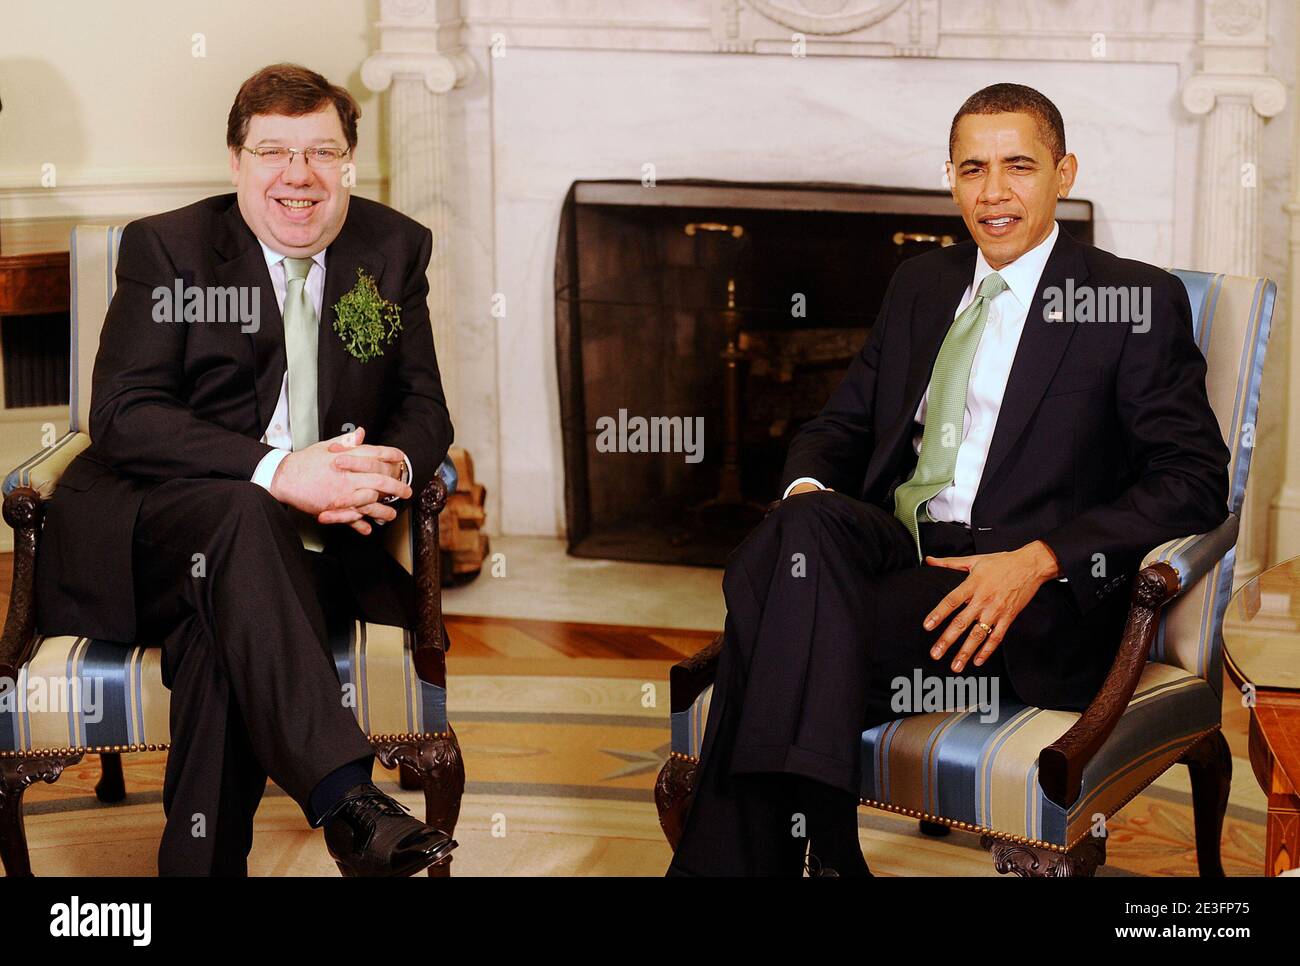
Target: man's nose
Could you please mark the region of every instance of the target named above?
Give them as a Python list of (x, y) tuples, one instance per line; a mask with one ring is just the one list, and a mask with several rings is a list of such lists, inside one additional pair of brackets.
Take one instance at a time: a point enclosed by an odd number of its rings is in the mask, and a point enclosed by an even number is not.
[(315, 177), (304, 155), (295, 153), (281, 175), (281, 180), (287, 184), (296, 185), (303, 185), (312, 183)]
[(985, 179), (979, 199), (980, 204), (991, 205), (1000, 203), (1009, 199), (1010, 195), (1008, 179), (1004, 174), (996, 170), (992, 170)]

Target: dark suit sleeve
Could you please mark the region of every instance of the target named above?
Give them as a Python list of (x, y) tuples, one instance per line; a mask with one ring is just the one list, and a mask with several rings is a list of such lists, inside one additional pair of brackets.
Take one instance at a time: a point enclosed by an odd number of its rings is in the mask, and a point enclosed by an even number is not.
[(802, 426), (791, 443), (782, 474), (781, 492), (785, 491), (794, 479), (810, 476), (829, 488), (856, 496), (863, 483), (874, 444), (875, 393), (880, 357), (890, 316), (899, 310), (897, 290), (901, 269), (892, 276), (874, 327), (840, 383), (818, 415)]
[(106, 315), (93, 371), (90, 432), (97, 453), (120, 472), (147, 479), (214, 478), (250, 479), (259, 461), (272, 447), (197, 417), (184, 401), (184, 359), (188, 324), (183, 319), (155, 322), (153, 292), (159, 285), (170, 292), (179, 274), (157, 233), (142, 221), (128, 223), (121, 238), (116, 274), (117, 286)]
[(1129, 466), (1135, 469), (1136, 480), (1117, 499), (1087, 510), (1042, 537), (1054, 553), (1082, 612), (1100, 604), (1107, 583), (1129, 577), (1147, 551), (1172, 538), (1210, 531), (1227, 517), (1228, 453), (1205, 389), (1206, 363), (1193, 338), (1191, 311), (1185, 288), (1175, 277), (1163, 272), (1158, 284), (1153, 285), (1150, 330), (1127, 332), (1116, 375), (1115, 404)]
[(403, 288), (399, 343), (400, 361), (397, 380), (397, 402), (380, 435), (374, 442), (397, 447), (409, 457), (414, 477), (410, 484), (415, 495), (430, 481), (445, 457), (453, 439), (453, 428), (446, 403), (433, 341), (428, 304), (429, 287), (426, 273), (432, 250), (432, 234), (426, 227), (422, 232), (416, 256), (409, 265)]

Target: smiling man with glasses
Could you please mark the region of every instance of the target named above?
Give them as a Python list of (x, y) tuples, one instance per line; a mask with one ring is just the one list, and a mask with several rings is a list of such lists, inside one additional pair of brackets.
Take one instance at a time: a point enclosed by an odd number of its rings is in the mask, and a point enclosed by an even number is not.
[[(167, 822), (159, 852), (160, 874), (246, 875), (254, 815), (269, 776), (295, 799), (347, 875), (409, 875), (448, 858), (456, 843), (445, 833), (416, 820), (370, 782), (374, 750), (349, 709), (332, 660), (327, 628), (354, 619), (414, 627), (415, 593), (411, 577), (378, 543), (376, 531), (429, 482), (447, 453), (453, 435), (432, 340), (427, 303), (431, 232), (381, 203), (350, 198), (359, 109), (349, 92), (304, 67), (277, 63), (254, 74), (239, 88), (226, 127), (234, 192), (130, 223), (122, 234), (114, 295), (105, 319), (93, 377), (89, 447), (67, 469), (48, 508), (37, 577), (38, 624), (43, 633), (162, 644), (164, 681), (171, 690), (171, 738), (163, 794)], [(218, 319), (154, 321), (152, 292), (180, 281), (187, 287), (257, 289), (263, 314), (251, 331)], [(335, 331), (336, 305), (354, 290), (400, 322), (378, 354), (361, 356)]]

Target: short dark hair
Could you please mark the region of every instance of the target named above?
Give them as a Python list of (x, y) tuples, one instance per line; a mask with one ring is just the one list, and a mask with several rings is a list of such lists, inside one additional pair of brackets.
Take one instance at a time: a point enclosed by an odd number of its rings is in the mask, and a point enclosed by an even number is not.
[(968, 97), (954, 117), (950, 128), (949, 149), (950, 161), (954, 152), (958, 122), (963, 116), (1005, 113), (1021, 113), (1031, 115), (1038, 124), (1040, 137), (1051, 153), (1055, 164), (1066, 154), (1064, 125), (1060, 112), (1050, 99), (1035, 89), (1024, 85), (1009, 83), (998, 83), (985, 88)]
[(246, 140), (250, 120), (254, 115), (277, 114), (295, 117), (317, 112), (325, 103), (332, 103), (338, 114), (349, 150), (355, 149), (357, 141), (357, 121), (361, 114), (358, 103), (345, 88), (332, 84), (321, 74), (296, 64), (278, 63), (262, 68), (244, 81), (238, 91), (228, 116), (227, 143), (230, 149), (237, 150)]

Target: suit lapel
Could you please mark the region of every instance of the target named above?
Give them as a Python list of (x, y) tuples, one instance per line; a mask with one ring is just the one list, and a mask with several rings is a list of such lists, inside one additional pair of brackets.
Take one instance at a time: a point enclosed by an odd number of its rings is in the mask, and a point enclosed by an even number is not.
[(1067, 279), (1072, 279), (1076, 289), (1088, 278), (1088, 268), (1079, 244), (1062, 229), (1042, 273), (1034, 300), (1028, 313), (1009, 375), (975, 501), (978, 503), (986, 482), (991, 480), (1036, 411), (1063, 357), (1076, 326), (1065, 321), (1046, 321), (1047, 291), (1053, 288), (1064, 291)]
[(258, 428), (263, 432), (269, 424), (280, 393), (286, 366), (283, 335), (283, 321), (262, 249), (256, 237), (243, 220), (234, 198), (220, 220), (214, 246), (224, 260), (216, 265), (215, 274), (220, 285), (259, 289), (259, 312), (258, 329), (245, 334), (253, 346)]
[[(254, 350), (258, 425), (263, 431), (268, 426), (279, 399), (286, 367), (283, 320), (261, 246), (241, 215), (234, 199), (219, 223), (214, 247), (225, 260), (217, 264), (216, 275), (220, 284), (260, 288), (261, 315), (258, 330), (247, 333)], [(326, 250), (324, 289), (318, 341), (318, 412), (321, 423), (317, 431), (326, 439), (327, 415), (340, 383), (346, 379), (348, 372), (362, 364), (348, 355), (334, 329), (335, 303), (356, 284), (358, 267), (364, 270), (380, 285), (385, 261), (369, 247), (358, 221), (358, 208), (352, 206), (340, 234)], [(343, 429), (333, 426), (327, 436), (337, 435)]]
[(344, 431), (340, 425), (332, 425), (326, 417), (341, 385), (351, 375), (362, 371), (363, 363), (349, 355), (334, 328), (336, 314), (335, 305), (358, 282), (358, 269), (364, 270), (381, 287), (385, 261), (368, 242), (358, 222), (358, 207), (352, 206), (340, 234), (326, 250), (326, 269), (318, 343), (318, 412), (322, 424), (319, 428), (321, 439), (329, 438)]
[(930, 381), (938, 352), (955, 318), (958, 305), (974, 277), (975, 256), (973, 245), (970, 253), (951, 263), (942, 270), (936, 284), (921, 300), (922, 309), (914, 326), (907, 378), (905, 383), (903, 423), (910, 425)]
[(886, 436), (877, 444), (874, 457), (867, 473), (864, 491), (870, 491), (885, 468), (894, 466), (897, 455), (913, 437), (914, 415), (927, 388), (938, 351), (955, 317), (957, 308), (974, 275), (976, 247), (970, 244), (953, 253), (940, 269), (935, 284), (918, 297), (910, 322), (910, 348), (901, 410), (893, 418)]

